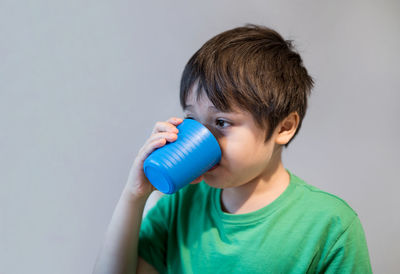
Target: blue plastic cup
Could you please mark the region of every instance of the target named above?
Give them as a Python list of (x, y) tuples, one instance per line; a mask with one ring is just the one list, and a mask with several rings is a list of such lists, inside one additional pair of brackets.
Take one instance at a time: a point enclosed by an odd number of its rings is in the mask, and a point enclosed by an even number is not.
[(177, 140), (154, 150), (146, 159), (143, 166), (144, 172), (151, 184), (160, 191), (166, 194), (171, 194), (176, 192), (206, 172), (221, 160), (221, 149), (216, 139), (210, 131), (202, 124), (192, 119), (184, 119), (182, 123), (177, 126), (179, 131)]

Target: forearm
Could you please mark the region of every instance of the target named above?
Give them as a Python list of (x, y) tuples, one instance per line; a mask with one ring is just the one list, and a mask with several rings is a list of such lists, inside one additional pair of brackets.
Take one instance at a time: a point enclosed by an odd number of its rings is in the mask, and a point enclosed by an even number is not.
[(117, 204), (108, 227), (103, 245), (98, 256), (94, 269), (94, 274), (119, 274), (136, 273), (137, 260), (138, 256), (137, 252), (139, 233), (144, 206), (148, 197), (140, 198), (135, 198), (125, 189), (122, 194), (120, 199)]

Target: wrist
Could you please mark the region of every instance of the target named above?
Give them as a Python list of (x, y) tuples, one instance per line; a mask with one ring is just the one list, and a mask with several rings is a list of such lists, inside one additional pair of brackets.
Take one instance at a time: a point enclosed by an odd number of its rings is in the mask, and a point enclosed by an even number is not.
[(151, 193), (152, 192), (144, 193), (139, 192), (141, 191), (136, 191), (131, 188), (127, 185), (123, 190), (122, 194), (122, 198), (132, 203), (141, 203), (145, 204), (147, 200)]

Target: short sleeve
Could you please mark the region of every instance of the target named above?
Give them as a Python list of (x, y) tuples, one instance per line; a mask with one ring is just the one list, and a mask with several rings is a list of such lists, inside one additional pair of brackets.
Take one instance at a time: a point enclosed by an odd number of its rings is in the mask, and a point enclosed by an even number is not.
[(153, 208), (150, 209), (142, 221), (142, 222), (139, 234), (138, 255), (144, 259), (147, 262), (153, 266), (161, 273), (166, 273), (166, 249), (168, 237), (168, 229), (171, 209), (170, 208), (172, 195), (163, 195), (158, 201)]
[(325, 273), (360, 273), (365, 274), (372, 273), (369, 254), (364, 231), (357, 215), (356, 215), (351, 223), (339, 237), (330, 249), (325, 260), (320, 272)]

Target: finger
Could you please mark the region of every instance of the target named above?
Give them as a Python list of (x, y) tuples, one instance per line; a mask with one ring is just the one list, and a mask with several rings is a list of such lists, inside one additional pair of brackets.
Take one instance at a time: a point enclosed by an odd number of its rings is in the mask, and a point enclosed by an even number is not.
[(164, 132), (157, 132), (159, 133), (155, 133), (149, 138), (148, 143), (152, 142), (159, 139), (165, 139), (170, 142), (177, 141), (175, 140), (179, 137), (178, 136), (176, 133)]
[(162, 138), (161, 138), (152, 141), (142, 147), (139, 153), (141, 162), (144, 162), (147, 157), (156, 149), (165, 145), (166, 143), (166, 139)]
[(183, 122), (183, 119), (182, 119), (178, 117), (172, 117), (166, 121), (174, 125), (178, 125)]
[(160, 133), (156, 133), (151, 136), (146, 142), (141, 149), (140, 152), (143, 156), (141, 156), (141, 158), (144, 162), (144, 159), (148, 157), (148, 155), (152, 153), (156, 148), (159, 148), (163, 146), (168, 142), (172, 142), (176, 141), (178, 137), (177, 135), (173, 133), (162, 132)]
[(180, 118), (173, 117), (164, 122), (157, 122), (154, 127), (152, 133), (161, 132), (167, 131), (172, 132), (178, 133), (180, 131), (175, 127), (184, 121)]
[(154, 127), (152, 133), (163, 132), (171, 132), (178, 133), (179, 131), (176, 127), (176, 126), (168, 122), (157, 122)]

